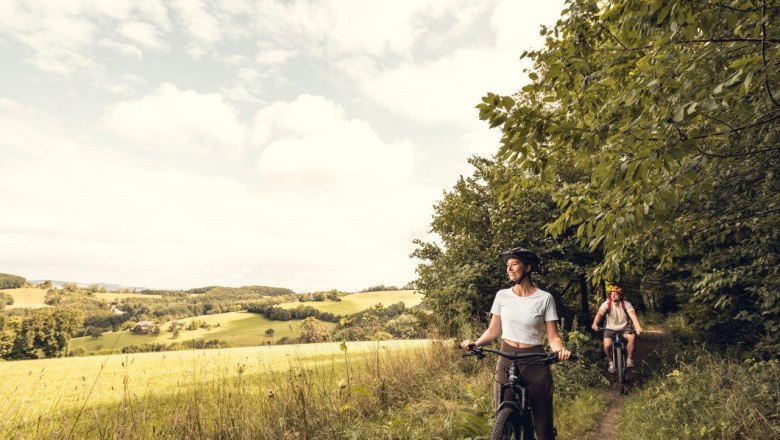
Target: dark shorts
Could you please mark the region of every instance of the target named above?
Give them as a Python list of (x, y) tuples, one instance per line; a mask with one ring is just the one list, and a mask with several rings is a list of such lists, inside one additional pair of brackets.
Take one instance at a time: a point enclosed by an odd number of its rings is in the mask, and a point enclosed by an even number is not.
[(628, 323), (624, 328), (620, 330), (604, 329), (604, 333), (603, 338), (606, 339), (611, 339), (613, 335), (617, 332), (623, 332), (632, 334), (635, 332), (633, 327), (631, 323)]

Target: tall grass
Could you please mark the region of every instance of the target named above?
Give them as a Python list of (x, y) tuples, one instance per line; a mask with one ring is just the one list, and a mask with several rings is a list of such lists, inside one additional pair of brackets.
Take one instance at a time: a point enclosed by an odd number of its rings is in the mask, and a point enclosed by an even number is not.
[(676, 439), (691, 438), (714, 439), (757, 439), (780, 438), (780, 364), (777, 360), (752, 362), (739, 362), (713, 355), (702, 355), (693, 362), (682, 364), (679, 368), (650, 384), (629, 400), (621, 415), (619, 427), (622, 439)]
[[(492, 410), (492, 381), (494, 360), (462, 359), (451, 342), (434, 341), (423, 349), (389, 350), (379, 348), (368, 354), (356, 355), (346, 351), (318, 362), (292, 362), (292, 366), (283, 372), (251, 373), (247, 366), (240, 363), (209, 376), (171, 382), (163, 393), (139, 394), (133, 388), (134, 379), (129, 371), (123, 379), (122, 401), (87, 405), (82, 408), (54, 408), (35, 417), (17, 417), (12, 407), (0, 411), (0, 436), (7, 438), (109, 438), (114, 439), (149, 438), (288, 439), (416, 438), (425, 439), (483, 438), (489, 433)], [(593, 396), (573, 390), (559, 390), (564, 397), (556, 401), (556, 415), (568, 425), (559, 427), (562, 439), (579, 437), (564, 435), (575, 430), (573, 424), (595, 418), (584, 414), (597, 408)], [(554, 370), (557, 378), (580, 367), (573, 366)], [(586, 423), (580, 431), (585, 432), (589, 429)]]

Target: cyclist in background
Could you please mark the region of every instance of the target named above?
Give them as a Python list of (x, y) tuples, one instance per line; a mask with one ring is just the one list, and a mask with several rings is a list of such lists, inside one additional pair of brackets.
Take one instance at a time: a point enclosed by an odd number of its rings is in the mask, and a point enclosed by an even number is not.
[(603, 345), (605, 354), (609, 362), (609, 366), (608, 370), (611, 374), (616, 372), (614, 364), (611, 359), (611, 355), (612, 335), (618, 331), (623, 331), (627, 344), (627, 354), (626, 367), (631, 368), (635, 366), (633, 359), (636, 335), (642, 334), (642, 328), (640, 324), (634, 307), (627, 301), (623, 297), (623, 289), (618, 286), (607, 286), (608, 298), (599, 308), (592, 325), (593, 331), (598, 331), (601, 320), (606, 316), (606, 321), (604, 326)]
[[(551, 294), (538, 288), (531, 280), (531, 273), (539, 269), (540, 259), (533, 251), (518, 247), (502, 253), (508, 276), (514, 284), (511, 288), (503, 289), (497, 292), (491, 310), (492, 317), (488, 328), (476, 341), (466, 340), (459, 345), (468, 352), (471, 345), (484, 346), (489, 344), (501, 335), (503, 340), (500, 351), (515, 353), (544, 353), (543, 339), (545, 335), (552, 351), (557, 352), (560, 360), (568, 360), (571, 354), (564, 346), (557, 327), (558, 317), (554, 300)], [(549, 366), (528, 366), (522, 370), (521, 375), (528, 385), (534, 427), (537, 440), (554, 439), (553, 414), (553, 379)], [(508, 382), (506, 366), (511, 362), (503, 357), (499, 357), (495, 372), (494, 394), (496, 407), (501, 401), (500, 385)], [(515, 400), (508, 389), (504, 400)]]

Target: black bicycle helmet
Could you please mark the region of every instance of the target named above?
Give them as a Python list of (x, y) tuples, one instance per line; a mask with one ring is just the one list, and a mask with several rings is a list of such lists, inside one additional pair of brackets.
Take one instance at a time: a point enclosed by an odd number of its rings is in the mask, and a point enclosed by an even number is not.
[(505, 251), (500, 254), (505, 262), (509, 259), (512, 258), (518, 259), (531, 266), (531, 271), (537, 271), (541, 263), (540, 258), (533, 251), (526, 249), (522, 247), (516, 247)]

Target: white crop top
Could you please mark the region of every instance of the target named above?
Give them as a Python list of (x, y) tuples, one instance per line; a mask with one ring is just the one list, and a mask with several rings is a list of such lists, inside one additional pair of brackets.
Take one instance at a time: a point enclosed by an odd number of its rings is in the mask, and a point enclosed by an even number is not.
[(510, 288), (498, 291), (490, 311), (494, 315), (501, 316), (502, 338), (520, 343), (535, 345), (542, 345), (545, 332), (545, 322), (559, 320), (554, 300), (551, 294), (538, 288), (532, 295), (525, 297), (517, 296)]

